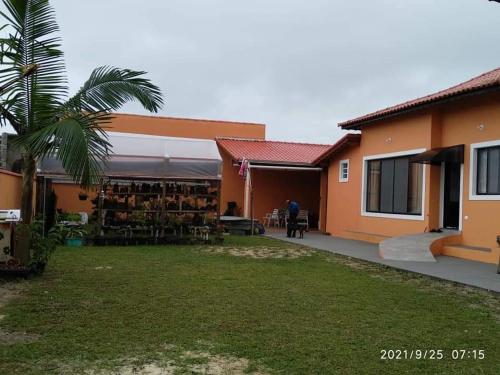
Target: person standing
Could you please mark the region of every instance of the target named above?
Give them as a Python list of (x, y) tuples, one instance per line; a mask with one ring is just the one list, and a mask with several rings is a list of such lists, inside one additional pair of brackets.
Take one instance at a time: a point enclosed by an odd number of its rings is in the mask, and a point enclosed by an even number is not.
[(287, 200), (288, 210), (289, 216), (287, 228), (287, 236), (288, 238), (292, 237), (296, 238), (297, 222), (297, 217), (299, 213), (300, 208), (297, 202), (289, 200)]

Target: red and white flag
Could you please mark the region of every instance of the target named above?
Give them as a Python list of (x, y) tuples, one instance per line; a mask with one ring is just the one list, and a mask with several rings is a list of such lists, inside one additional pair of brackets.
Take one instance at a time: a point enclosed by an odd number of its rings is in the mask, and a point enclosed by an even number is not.
[(240, 169), (239, 171), (239, 175), (245, 179), (247, 178), (249, 166), (249, 163), (247, 159), (243, 159), (241, 163)]

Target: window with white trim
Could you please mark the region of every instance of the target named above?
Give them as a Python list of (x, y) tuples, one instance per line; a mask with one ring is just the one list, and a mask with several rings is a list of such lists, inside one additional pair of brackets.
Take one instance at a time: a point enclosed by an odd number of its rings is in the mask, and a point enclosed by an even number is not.
[(349, 160), (341, 160), (339, 164), (339, 182), (348, 182), (349, 176)]
[(366, 166), (366, 192), (365, 201), (366, 205), (365, 210), (370, 213), (414, 215), (422, 215), (423, 165), (410, 162), (410, 156), (404, 156), (402, 157), (388, 158), (368, 160)]
[(470, 172), (469, 199), (474, 200), (500, 200), (500, 140), (494, 140), (485, 142), (470, 144)]
[(476, 195), (500, 195), (500, 146), (480, 148), (477, 150), (476, 171)]

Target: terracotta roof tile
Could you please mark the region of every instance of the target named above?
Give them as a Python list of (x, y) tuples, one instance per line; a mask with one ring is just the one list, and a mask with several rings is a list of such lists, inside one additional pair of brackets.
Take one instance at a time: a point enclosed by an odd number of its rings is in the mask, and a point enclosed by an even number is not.
[(270, 141), (250, 139), (226, 138), (217, 138), (217, 142), (220, 147), (230, 154), (232, 158), (239, 161), (245, 158), (254, 162), (263, 162), (294, 165), (296, 164), (307, 165), (312, 165), (315, 160), (330, 149), (331, 145)]
[(339, 126), (345, 129), (357, 129), (362, 124), (376, 120), (389, 115), (393, 115), (402, 112), (422, 106), (435, 103), (448, 98), (470, 93), (484, 89), (495, 87), (500, 87), (500, 68), (497, 68), (467, 81), (436, 93), (412, 100), (393, 106), (344, 122), (338, 124)]

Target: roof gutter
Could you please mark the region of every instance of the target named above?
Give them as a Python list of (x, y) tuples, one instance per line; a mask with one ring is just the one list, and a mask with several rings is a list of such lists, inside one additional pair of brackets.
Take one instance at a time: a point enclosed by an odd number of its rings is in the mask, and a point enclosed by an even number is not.
[[(251, 164), (251, 169), (257, 169), (272, 170), (293, 171), (322, 171), (323, 169), (324, 168), (316, 167), (303, 167), (285, 166), (267, 165)], [(240, 166), (240, 164), (233, 164), (233, 166)]]

